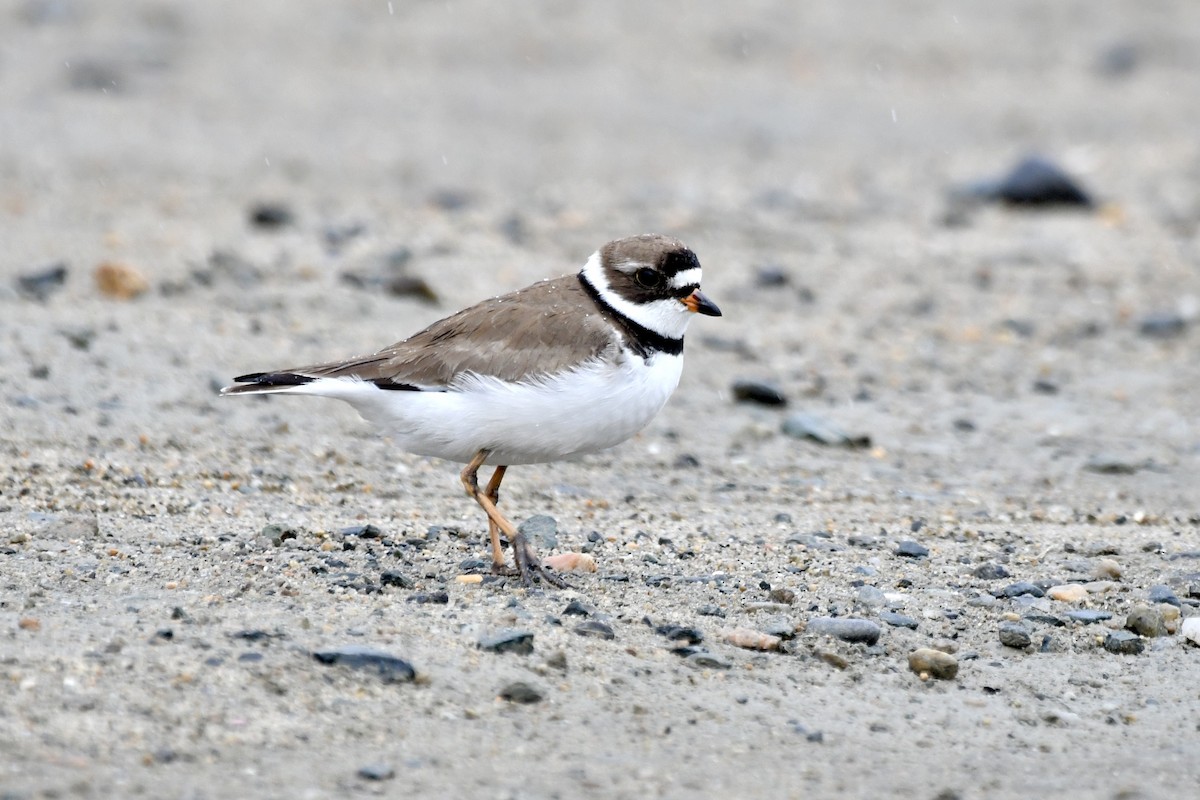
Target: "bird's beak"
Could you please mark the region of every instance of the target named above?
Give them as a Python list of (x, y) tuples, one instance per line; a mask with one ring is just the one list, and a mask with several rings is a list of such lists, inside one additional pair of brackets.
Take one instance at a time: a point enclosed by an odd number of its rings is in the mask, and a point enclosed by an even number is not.
[(695, 291), (680, 301), (686, 306), (689, 311), (709, 316), (722, 316), (722, 313), (715, 303), (714, 303), (697, 288)]

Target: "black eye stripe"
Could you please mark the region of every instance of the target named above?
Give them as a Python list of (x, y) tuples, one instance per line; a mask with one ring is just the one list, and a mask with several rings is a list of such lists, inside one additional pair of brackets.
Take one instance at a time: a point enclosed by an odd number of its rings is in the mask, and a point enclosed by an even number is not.
[(674, 296), (681, 299), (687, 297), (700, 288), (698, 284), (692, 283), (673, 291)]

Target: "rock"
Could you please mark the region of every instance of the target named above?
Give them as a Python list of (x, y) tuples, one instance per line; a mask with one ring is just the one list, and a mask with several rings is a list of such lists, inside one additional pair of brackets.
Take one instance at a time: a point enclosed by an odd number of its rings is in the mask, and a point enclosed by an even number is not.
[(263, 201), (253, 205), (248, 213), (249, 222), (255, 227), (267, 230), (275, 230), (294, 223), (294, 215), (290, 207), (281, 202)]
[(869, 645), (875, 645), (881, 635), (881, 629), (879, 625), (869, 620), (859, 618), (841, 617), (818, 617), (809, 620), (805, 629), (806, 633), (822, 636), (827, 635), (844, 641)]
[(1188, 642), (1193, 645), (1200, 647), (1200, 617), (1189, 617), (1183, 620), (1179, 630), (1180, 634), (1184, 641)]
[(746, 628), (735, 628), (721, 631), (721, 639), (727, 643), (741, 648), (765, 651), (772, 651), (779, 650), (782, 641), (779, 637)]
[(1034, 584), (1026, 581), (1020, 581), (1009, 585), (1000, 590), (998, 596), (1013, 598), (1023, 595), (1030, 595), (1036, 598), (1044, 597), (1044, 591)]
[(886, 594), (879, 588), (868, 584), (860, 587), (856, 595), (856, 602), (866, 608), (878, 608), (886, 605), (887, 601)]
[(361, 525), (346, 527), (339, 530), (339, 534), (343, 537), (357, 537), (363, 539), (382, 539), (383, 535), (383, 530), (373, 524)]
[(1086, 588), (1079, 584), (1065, 584), (1051, 587), (1047, 590), (1046, 594), (1049, 598), (1060, 602), (1073, 603), (1081, 602), (1087, 598), (1088, 594)]
[(909, 654), (908, 663), (911, 670), (922, 678), (931, 677), (943, 680), (950, 680), (956, 677), (958, 670), (958, 661), (954, 656), (931, 648), (920, 648)]
[(1167, 635), (1167, 630), (1164, 615), (1157, 607), (1139, 604), (1129, 611), (1124, 628), (1141, 636), (1150, 638)]
[(323, 664), (343, 666), (355, 670), (364, 670), (376, 673), (386, 684), (412, 682), (416, 676), (415, 668), (408, 662), (388, 653), (357, 645), (348, 645), (337, 649), (312, 652), (314, 659)]
[(792, 605), (795, 601), (795, 591), (785, 588), (775, 588), (770, 591), (769, 598), (771, 602), (786, 605)]
[(499, 697), (509, 702), (520, 704), (530, 704), (539, 702), (543, 699), (544, 695), (539, 689), (527, 683), (521, 681), (517, 681), (507, 685), (500, 690)]
[(558, 544), (557, 533), (557, 521), (551, 516), (538, 514), (525, 520), (518, 526), (518, 532), (525, 536), (530, 543), (538, 550), (551, 550), (557, 548)]
[(593, 573), (597, 571), (597, 563), (594, 557), (587, 553), (575, 552), (569, 552), (548, 556), (542, 559), (541, 564), (543, 568), (557, 572), (586, 572)]
[(1107, 620), (1112, 618), (1112, 613), (1105, 611), (1088, 609), (1068, 611), (1066, 615), (1071, 620), (1084, 624), (1093, 624)]
[(1149, 587), (1148, 599), (1151, 603), (1166, 603), (1182, 609), (1182, 604), (1180, 600), (1168, 586), (1160, 584)]
[(590, 617), (595, 613), (595, 609), (582, 603), (578, 600), (571, 600), (561, 613), (565, 616), (571, 616)]
[(930, 552), (928, 548), (913, 540), (904, 540), (899, 542), (894, 554), (901, 557), (914, 558), (927, 558)]
[(1005, 203), (1009, 205), (1031, 207), (1071, 206), (1090, 208), (1095, 204), (1089, 194), (1071, 177), (1057, 165), (1039, 156), (1028, 156), (1022, 160), (1005, 176), (997, 181), (985, 181), (968, 188), (968, 194), (983, 200)]
[(1101, 558), (1094, 565), (1090, 576), (1098, 580), (1120, 580), (1122, 573), (1122, 569), (1119, 563), (1112, 559), (1108, 558)]
[(574, 628), (575, 633), (586, 637), (597, 638), (605, 640), (611, 640), (615, 639), (615, 633), (611, 626), (599, 620), (594, 619), (590, 619), (581, 623)]
[(357, 776), (365, 780), (378, 781), (389, 780), (395, 777), (395, 769), (389, 765), (385, 764), (369, 764), (361, 767), (356, 771)]
[(884, 611), (879, 614), (880, 620), (891, 626), (911, 629), (916, 630), (919, 624), (918, 620), (905, 615), (890, 611)]
[(1105, 638), (1103, 645), (1105, 650), (1114, 654), (1129, 655), (1141, 654), (1144, 650), (1144, 644), (1140, 637), (1135, 634), (1125, 630), (1110, 632)]
[(1030, 628), (1022, 622), (1002, 622), (999, 628), (999, 639), (1002, 645), (1018, 649), (1024, 649), (1030, 646), (1032, 640)]
[(787, 398), (779, 387), (769, 382), (746, 379), (739, 379), (732, 384), (732, 391), (734, 398), (737, 402), (752, 403), (772, 407), (782, 407), (787, 405)]
[(69, 267), (64, 263), (60, 262), (35, 272), (18, 275), (16, 279), (16, 286), (19, 293), (23, 296), (43, 302), (65, 285)]
[(1187, 320), (1180, 314), (1173, 312), (1155, 312), (1143, 316), (1138, 324), (1139, 334), (1152, 338), (1166, 339), (1179, 336), (1185, 332), (1187, 325)]
[(655, 628), (655, 632), (673, 642), (683, 642), (689, 644), (698, 644), (702, 642), (704, 637), (702, 632), (696, 628), (676, 625), (660, 625)]
[(1104, 475), (1133, 475), (1145, 466), (1144, 462), (1133, 462), (1113, 456), (1099, 455), (1091, 457), (1082, 467), (1086, 471)]
[(421, 604), (439, 604), (444, 605), (449, 603), (449, 596), (447, 591), (434, 591), (432, 592), (420, 592), (412, 594), (406, 598), (406, 602)]
[(972, 574), (975, 577), (982, 580), (996, 580), (1010, 577), (1009, 571), (1002, 565), (993, 562), (989, 562), (976, 567)]
[(733, 667), (732, 663), (713, 654), (706, 651), (699, 651), (688, 654), (685, 658), (685, 663), (694, 668), (715, 669), (729, 669)]
[(788, 416), (782, 423), (782, 433), (794, 438), (813, 441), (824, 445), (854, 448), (868, 448), (871, 444), (870, 437), (865, 435), (852, 435), (823, 419), (803, 412), (797, 412)]
[(104, 295), (111, 298), (123, 300), (131, 299), (145, 293), (149, 288), (149, 283), (142, 273), (132, 266), (118, 262), (104, 262), (97, 266), (94, 272), (94, 277), (98, 290)]
[(533, 642), (534, 636), (533, 632), (517, 629), (505, 629), (484, 636), (477, 643), (478, 648), (489, 652), (500, 653), (515, 653), (521, 655), (527, 655), (533, 652), (534, 647)]
[(414, 587), (413, 581), (397, 571), (382, 571), (379, 580), (381, 586), (394, 586), (405, 589), (410, 589)]

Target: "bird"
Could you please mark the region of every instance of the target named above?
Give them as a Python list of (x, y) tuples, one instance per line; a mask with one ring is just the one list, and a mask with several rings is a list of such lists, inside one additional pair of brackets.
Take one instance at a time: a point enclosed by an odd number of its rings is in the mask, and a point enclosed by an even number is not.
[[(412, 336), (369, 355), (313, 365), (243, 374), (221, 390), (221, 395), (288, 394), (328, 397), (346, 401), (404, 451), (465, 464), (459, 476), (463, 488), (487, 515), (493, 572), (518, 577), (526, 587), (538, 579), (562, 588), (568, 584), (540, 562), (533, 547), (498, 508), (500, 487), (509, 467), (573, 459), (618, 445), (645, 427), (665, 405), (681, 378), (684, 334), (693, 315), (722, 316), (721, 309), (700, 290), (702, 271), (697, 255), (674, 236), (645, 234), (609, 241), (592, 254), (579, 271), (485, 300), (436, 322)], [(514, 569), (507, 568), (500, 535), (512, 546)], [(485, 465), (495, 468), (481, 489), (478, 472)]]

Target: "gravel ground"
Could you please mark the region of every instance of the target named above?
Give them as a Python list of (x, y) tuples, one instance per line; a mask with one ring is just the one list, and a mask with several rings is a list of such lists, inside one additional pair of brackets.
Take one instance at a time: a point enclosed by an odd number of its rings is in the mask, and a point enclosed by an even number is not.
[[(696, 797), (1151, 798), (1192, 796), (1200, 780), (1200, 489), (1200, 146), (1200, 6), (1182, 1), (949, 4), (630, 3), (198, 3), (13, 0), (0, 3), (0, 358), (0, 797)], [(306, 398), (217, 399), (215, 389), (245, 371), (373, 351), (472, 301), (575, 269), (605, 240), (649, 230), (681, 236), (705, 263), (705, 289), (726, 314), (692, 324), (683, 383), (666, 410), (634, 441), (581, 462), (513, 468), (503, 503), (515, 520), (550, 514), (557, 529), (543, 551), (589, 551), (599, 571), (572, 576), (573, 590), (524, 589), (477, 574), (487, 555), (483, 514), (460, 493), (456, 466), (398, 452), (340, 404)], [(1096, 201), (1091, 207), (1011, 207), (983, 199), (983, 187), (1032, 153), (1056, 163)]]

